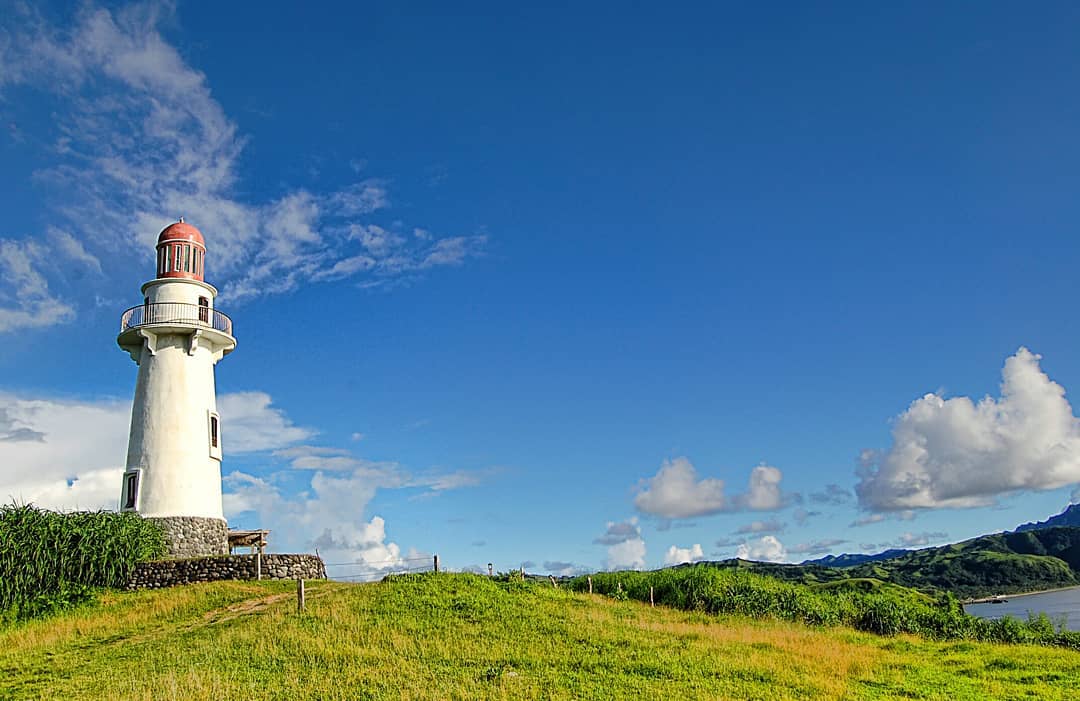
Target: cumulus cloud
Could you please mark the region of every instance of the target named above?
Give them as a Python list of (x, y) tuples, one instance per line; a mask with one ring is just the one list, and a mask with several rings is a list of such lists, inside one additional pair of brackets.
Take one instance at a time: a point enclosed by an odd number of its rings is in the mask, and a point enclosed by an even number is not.
[(785, 529), (785, 524), (775, 519), (764, 521), (758, 520), (742, 526), (735, 531), (736, 534), (772, 533), (780, 532)]
[(608, 522), (606, 530), (604, 534), (594, 539), (594, 543), (607, 546), (607, 557), (604, 565), (608, 570), (631, 569), (642, 569), (645, 565), (646, 548), (636, 516), (626, 521), (618, 522)]
[(784, 562), (787, 558), (787, 550), (778, 538), (772, 535), (767, 535), (757, 539), (749, 541), (737, 547), (736, 555), (739, 559), (768, 562)]
[(704, 559), (704, 553), (700, 544), (693, 544), (692, 546), (684, 548), (673, 545), (669, 547), (665, 555), (664, 560), (664, 565), (675, 565), (685, 563), (697, 562)]
[(782, 474), (779, 469), (765, 465), (756, 466), (751, 472), (747, 492), (728, 498), (725, 494), (724, 482), (716, 478), (698, 479), (697, 470), (686, 457), (678, 457), (664, 462), (656, 475), (646, 480), (635, 498), (635, 506), (641, 512), (669, 519), (686, 518), (725, 512), (751, 510), (766, 511), (780, 509), (790, 501), (782, 493), (780, 487)]
[(282, 410), (273, 407), (271, 397), (263, 392), (252, 391), (223, 394), (217, 399), (218, 411), (222, 420), (223, 432), (222, 437), (223, 445), (228, 452), (237, 454), (272, 450), (309, 438), (315, 434), (314, 430), (295, 426)]
[[(0, 90), (15, 85), (62, 97), (62, 105), (38, 140), (54, 144), (44, 155), (52, 161), (35, 176), (65, 196), (56, 213), (67, 224), (48, 233), (53, 249), (100, 273), (101, 264), (93, 251), (136, 249), (149, 260), (155, 235), (176, 216), (184, 214), (205, 232), (210, 248), (208, 265), (229, 301), (288, 291), (313, 282), (356, 278), (369, 287), (441, 266), (455, 266), (483, 251), (486, 235), (414, 237), (402, 223), (385, 230), (362, 220), (391, 207), (390, 196), (381, 180), (369, 177), (322, 193), (294, 187), (273, 200), (257, 201), (241, 197), (239, 165), (247, 140), (211, 93), (209, 78), (188, 63), (160, 31), (175, 18), (170, 4), (140, 3), (115, 11), (84, 4), (65, 27), (55, 26), (29, 5), (13, 6), (0, 33)], [(73, 311), (50, 292), (24, 244), (1, 240), (0, 289), (10, 288), (14, 302), (0, 297), (0, 331), (58, 323), (71, 318)]]
[(55, 510), (117, 508), (124, 464), (130, 419), (130, 403), (114, 400), (90, 401), (32, 398), (0, 393), (0, 499), (31, 503)]
[(1022, 347), (1004, 363), (1000, 398), (985, 397), (976, 403), (967, 397), (945, 398), (933, 392), (915, 401), (896, 419), (892, 430), (893, 444), (886, 452), (865, 451), (860, 459), (856, 489), (861, 508), (881, 512), (952, 507), (956, 508), (992, 505), (1000, 494), (1053, 489), (1080, 482), (1080, 426), (1061, 386), (1050, 379), (1040, 368), (1041, 357)]

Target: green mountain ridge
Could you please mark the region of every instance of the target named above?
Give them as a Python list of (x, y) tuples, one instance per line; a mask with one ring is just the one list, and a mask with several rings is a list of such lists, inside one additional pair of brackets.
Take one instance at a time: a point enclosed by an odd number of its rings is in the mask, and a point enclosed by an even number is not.
[(814, 585), (856, 579), (873, 579), (927, 591), (948, 591), (963, 599), (1060, 588), (1080, 585), (1080, 527), (1064, 526), (1019, 532), (1005, 532), (981, 536), (954, 544), (911, 551), (893, 558), (842, 568), (811, 564), (795, 565), (729, 560), (707, 563), (718, 568), (738, 567), (786, 580)]

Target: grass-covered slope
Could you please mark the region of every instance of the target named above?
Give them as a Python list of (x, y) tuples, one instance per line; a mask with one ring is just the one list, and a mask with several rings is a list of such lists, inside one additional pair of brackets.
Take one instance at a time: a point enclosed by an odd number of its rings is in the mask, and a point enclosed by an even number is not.
[(855, 578), (873, 578), (908, 587), (950, 592), (962, 598), (1042, 590), (1080, 585), (1080, 527), (1058, 527), (1022, 532), (1009, 532), (982, 536), (955, 544), (906, 552), (895, 557), (842, 568), (812, 564), (796, 565), (761, 563), (732, 560), (709, 563), (713, 567), (747, 569), (784, 580), (810, 584), (819, 584)]
[(1002, 698), (1073, 699), (1080, 691), (1080, 652), (1034, 646), (931, 642), (909, 636), (883, 637), (841, 628), (816, 628), (793, 623), (680, 611), (518, 582), (495, 582), (479, 576), (439, 574), (364, 585), (325, 582), (309, 583), (307, 613), (297, 616), (291, 583), (226, 582), (153, 591), (106, 594), (102, 607), (82, 609), (0, 630), (0, 698), (57, 699), (629, 699), (937, 698), (950, 700)]

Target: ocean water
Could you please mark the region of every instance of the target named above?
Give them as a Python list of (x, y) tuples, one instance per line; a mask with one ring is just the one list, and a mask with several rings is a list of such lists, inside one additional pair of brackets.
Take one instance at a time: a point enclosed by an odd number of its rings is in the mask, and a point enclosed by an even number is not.
[(1035, 594), (1006, 596), (1007, 602), (998, 604), (981, 603), (964, 605), (965, 610), (970, 614), (989, 619), (996, 619), (1008, 615), (1021, 620), (1027, 620), (1029, 611), (1035, 614), (1046, 613), (1056, 624), (1064, 615), (1068, 630), (1080, 631), (1080, 587), (1070, 587), (1070, 588)]

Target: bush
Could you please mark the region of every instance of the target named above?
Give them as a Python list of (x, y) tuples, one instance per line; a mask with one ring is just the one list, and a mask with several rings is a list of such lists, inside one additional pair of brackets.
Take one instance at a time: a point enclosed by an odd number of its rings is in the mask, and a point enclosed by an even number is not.
[[(871, 579), (816, 585), (789, 582), (735, 568), (717, 568), (702, 564), (647, 572), (628, 571), (592, 574), (593, 591), (615, 598), (648, 601), (651, 586), (656, 603), (682, 610), (796, 621), (811, 625), (844, 625), (881, 635), (912, 634), (939, 640), (972, 639), (1006, 643), (1029, 642), (1080, 649), (1080, 634), (1059, 629), (1046, 616), (1035, 616), (1025, 623), (1012, 618), (990, 621), (966, 614), (956, 597), (944, 592), (935, 598), (912, 589)], [(589, 581), (583, 576), (570, 581), (568, 587), (576, 591), (587, 591)]]
[(92, 587), (119, 587), (125, 585), (136, 562), (162, 557), (166, 551), (164, 535), (158, 525), (131, 512), (82, 512), (60, 513), (39, 509), (33, 505), (0, 505), (0, 612), (18, 619), (31, 618), (77, 604), (92, 598)]

